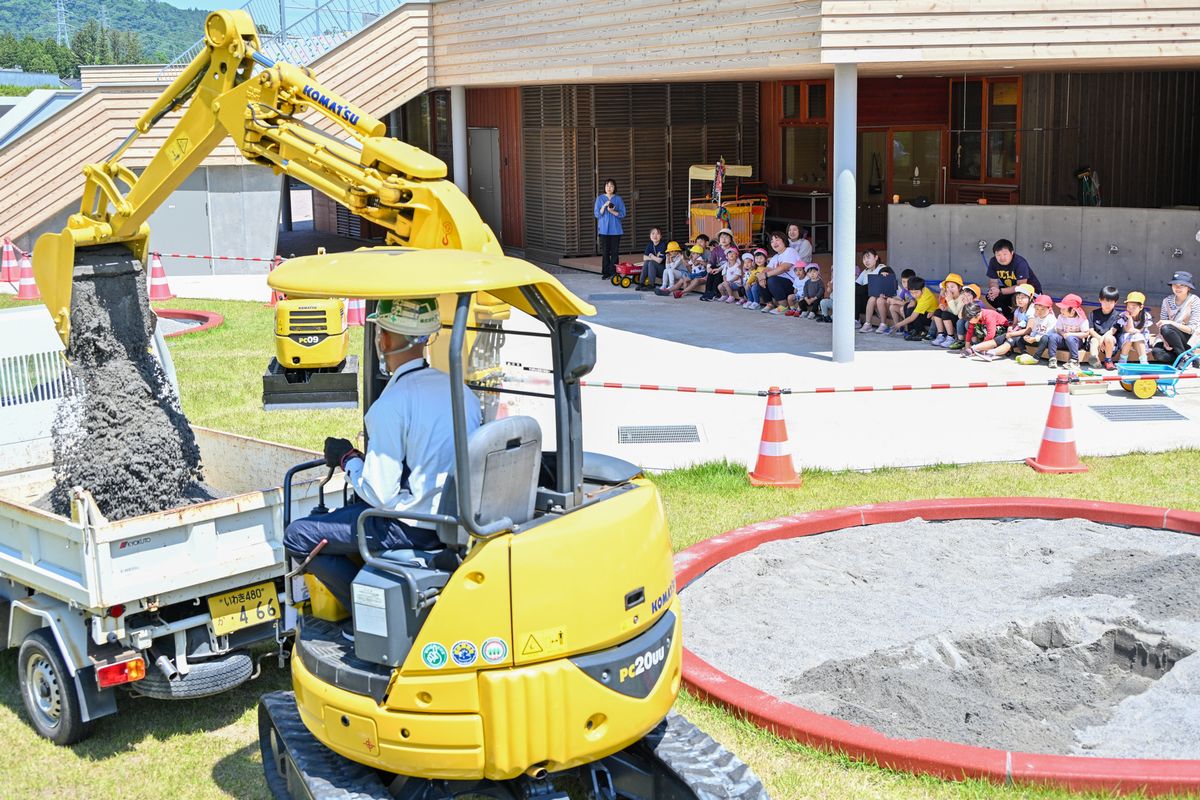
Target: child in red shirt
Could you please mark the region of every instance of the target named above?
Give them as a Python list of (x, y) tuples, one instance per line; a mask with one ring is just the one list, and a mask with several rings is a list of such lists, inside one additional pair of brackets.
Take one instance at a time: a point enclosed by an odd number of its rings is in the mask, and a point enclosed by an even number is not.
[(962, 315), (966, 324), (965, 339), (967, 343), (962, 352), (963, 357), (978, 355), (985, 360), (991, 361), (994, 357), (987, 353), (1007, 342), (1008, 320), (1004, 315), (992, 309), (981, 307), (977, 301), (963, 306)]

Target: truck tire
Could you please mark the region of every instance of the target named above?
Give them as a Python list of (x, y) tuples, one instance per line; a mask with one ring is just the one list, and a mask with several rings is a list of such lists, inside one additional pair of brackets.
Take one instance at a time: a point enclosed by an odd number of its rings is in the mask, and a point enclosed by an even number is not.
[(744, 800), (769, 800), (769, 796), (760, 780), (746, 764), (681, 715), (671, 712), (665, 720), (643, 740), (658, 760), (683, 781), (698, 800), (724, 800), (738, 798)]
[(189, 673), (174, 680), (169, 680), (147, 659), (149, 666), (145, 678), (131, 685), (132, 689), (139, 694), (152, 698), (166, 700), (199, 698), (218, 694), (237, 687), (249, 679), (253, 671), (253, 661), (249, 653), (242, 651), (235, 651), (217, 658), (203, 661), (189, 662)]
[(75, 684), (59, 651), (57, 643), (49, 629), (43, 628), (30, 633), (20, 646), (17, 662), (19, 684), (26, 711), (37, 733), (59, 745), (69, 745), (80, 741), (89, 735), (92, 724), (82, 720), (82, 706), (75, 689)]

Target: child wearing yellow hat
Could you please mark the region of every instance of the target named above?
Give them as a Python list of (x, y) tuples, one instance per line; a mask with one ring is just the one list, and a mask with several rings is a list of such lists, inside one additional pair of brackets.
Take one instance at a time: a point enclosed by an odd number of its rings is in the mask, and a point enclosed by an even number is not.
[(1147, 354), (1150, 344), (1152, 320), (1150, 313), (1145, 310), (1145, 296), (1142, 292), (1132, 291), (1125, 298), (1125, 310), (1118, 319), (1118, 327), (1122, 333), (1119, 340), (1120, 352), (1119, 364), (1126, 364), (1131, 352), (1135, 354), (1142, 365), (1148, 363)]
[(662, 276), (661, 288), (655, 290), (655, 294), (662, 296), (670, 293), (670, 288), (684, 275), (686, 268), (681, 245), (676, 241), (670, 241), (666, 247), (665, 254), (666, 258)]
[(950, 273), (942, 280), (938, 310), (934, 312), (933, 320), (936, 337), (929, 343), (934, 346), (949, 348), (957, 339), (957, 325), (963, 304), (961, 293), (963, 282), (962, 277), (956, 273)]

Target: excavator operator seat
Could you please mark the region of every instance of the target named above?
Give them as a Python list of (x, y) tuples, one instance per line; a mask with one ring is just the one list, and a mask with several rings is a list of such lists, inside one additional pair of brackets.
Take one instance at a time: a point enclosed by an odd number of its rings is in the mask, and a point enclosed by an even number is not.
[[(470, 435), (467, 446), (472, 504), (477, 524), (486, 525), (506, 517), (517, 527), (533, 518), (542, 453), (542, 438), (539, 424), (535, 419), (525, 416), (514, 416), (485, 423)], [(438, 528), (439, 539), (450, 548), (466, 548), (469, 534), (460, 526), (443, 525)], [(440, 512), (453, 515), (457, 505), (453, 476), (444, 486)]]

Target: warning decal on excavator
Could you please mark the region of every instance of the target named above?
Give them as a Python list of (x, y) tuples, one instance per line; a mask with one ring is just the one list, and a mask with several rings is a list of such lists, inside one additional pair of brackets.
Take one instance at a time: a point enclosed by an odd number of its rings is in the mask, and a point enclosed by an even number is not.
[(180, 136), (175, 139), (171, 148), (170, 153), (174, 161), (178, 162), (188, 151), (190, 142), (189, 139), (183, 136)]
[(520, 655), (524, 657), (551, 655), (567, 650), (565, 628), (561, 626), (530, 633), (522, 641)]

